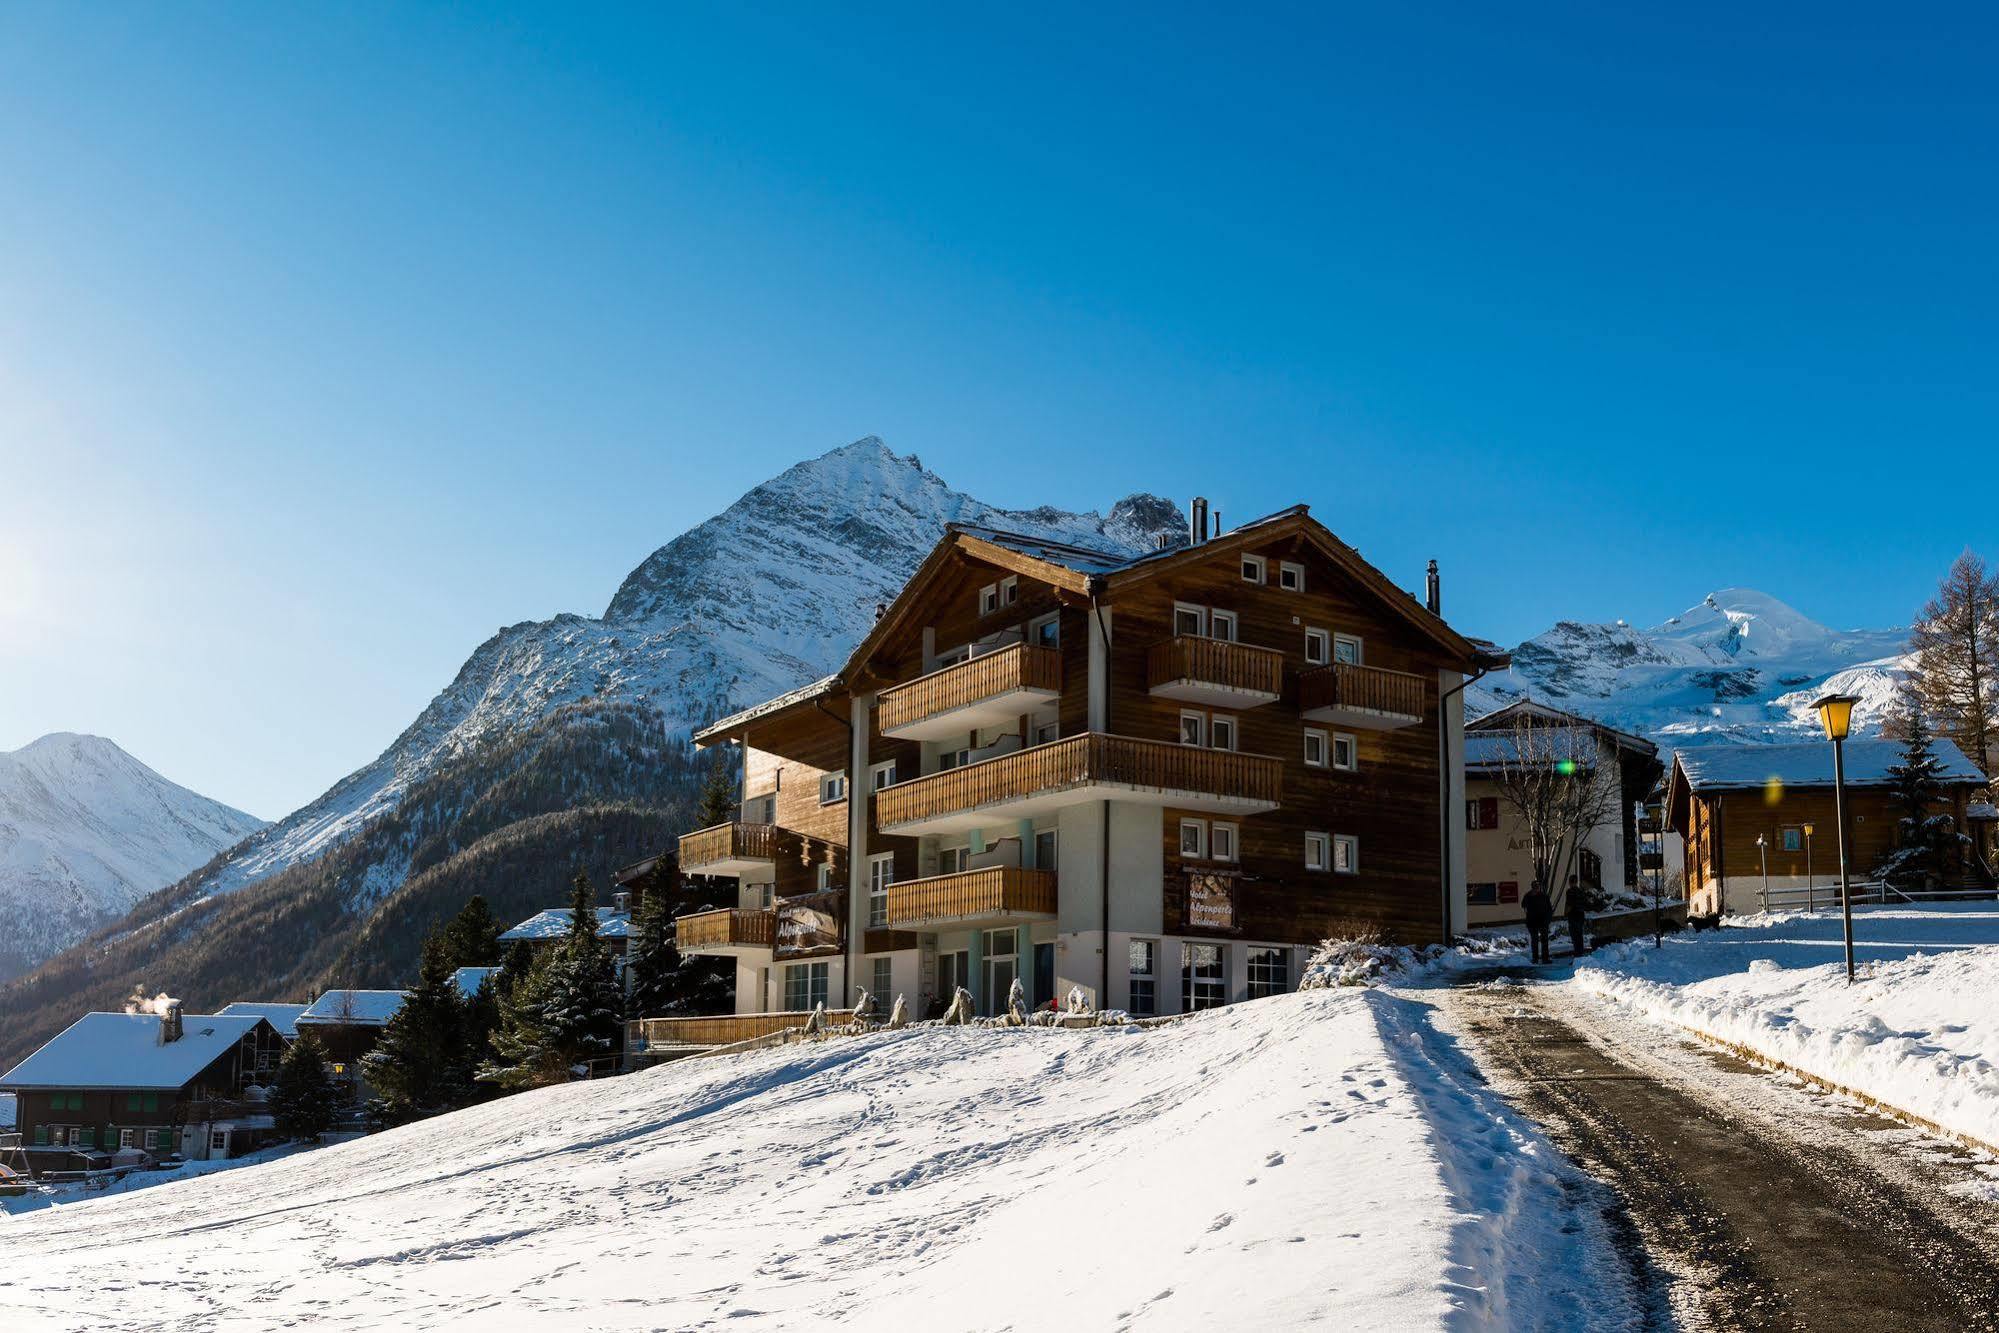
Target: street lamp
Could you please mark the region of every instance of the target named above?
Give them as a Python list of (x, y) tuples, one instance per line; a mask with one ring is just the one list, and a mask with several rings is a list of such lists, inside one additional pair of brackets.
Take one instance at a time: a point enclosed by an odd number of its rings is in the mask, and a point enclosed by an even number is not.
[(1761, 906), (1763, 911), (1768, 912), (1768, 877), (1767, 854), (1767, 840), (1764, 834), (1759, 833), (1755, 841), (1758, 848), (1762, 874), (1762, 901)]
[(1807, 820), (1802, 826), (1807, 864), (1808, 892), (1808, 912), (1815, 913), (1815, 875), (1813, 867), (1813, 840), (1816, 826)]
[(1850, 885), (1848, 867), (1844, 793), (1843, 744), (1849, 733), (1854, 704), (1859, 701), (1855, 696), (1835, 694), (1822, 697), (1815, 705), (1823, 727), (1834, 748), (1835, 772), (1835, 812), (1838, 839), (1845, 956), (1848, 983), (1854, 980), (1854, 963)]

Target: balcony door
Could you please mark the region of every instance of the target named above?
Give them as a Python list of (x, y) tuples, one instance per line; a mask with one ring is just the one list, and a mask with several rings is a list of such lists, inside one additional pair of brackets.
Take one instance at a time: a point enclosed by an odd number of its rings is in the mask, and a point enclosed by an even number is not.
[(986, 931), (983, 963), (984, 971), (984, 1011), (987, 1016), (1003, 1014), (1006, 1010), (1008, 996), (1014, 981), (1019, 974), (1019, 932), (1015, 928)]

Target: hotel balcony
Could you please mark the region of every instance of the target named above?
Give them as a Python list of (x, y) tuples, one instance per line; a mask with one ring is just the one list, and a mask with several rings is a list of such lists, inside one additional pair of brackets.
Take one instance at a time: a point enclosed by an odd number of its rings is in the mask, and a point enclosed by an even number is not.
[(766, 878), (774, 873), (779, 831), (774, 824), (733, 822), (683, 835), (679, 840), (679, 866), (683, 874), (738, 877), (760, 873)]
[(1305, 671), (1299, 679), (1299, 704), (1303, 718), (1363, 730), (1393, 730), (1423, 722), (1426, 679), (1416, 674), (1344, 663), (1337, 663)]
[(1061, 658), (1056, 649), (1019, 642), (1008, 647), (949, 666), (881, 692), (877, 704), (877, 722), (883, 736), (906, 740), (936, 740), (1003, 723), (1058, 700), (1061, 687)]
[(892, 884), (888, 890), (887, 925), (893, 929), (935, 929), (970, 923), (1000, 922), (1017, 919), (1054, 918), (1057, 904), (1056, 877), (1054, 871), (995, 866)]
[(1275, 809), (1280, 804), (1282, 766), (1276, 758), (1097, 733), (1084, 733), (888, 787), (875, 795), (879, 830), (903, 836), (950, 832), (1033, 816), (1085, 802), (1115, 800), (1246, 816)]
[(1148, 656), (1149, 691), (1153, 696), (1205, 706), (1240, 709), (1275, 702), (1282, 696), (1283, 654), (1274, 650), (1203, 637), (1179, 636), (1153, 645)]
[(677, 949), (685, 954), (736, 956), (766, 954), (772, 950), (775, 936), (775, 912), (770, 910), (720, 909), (679, 916), (675, 921)]

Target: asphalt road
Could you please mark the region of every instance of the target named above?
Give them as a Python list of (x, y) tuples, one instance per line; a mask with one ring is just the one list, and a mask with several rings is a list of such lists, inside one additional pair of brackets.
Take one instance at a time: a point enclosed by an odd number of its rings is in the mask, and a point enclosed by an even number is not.
[(1617, 1229), (1645, 1252), (1629, 1259), (1656, 1288), (1672, 1325), (1698, 1329), (1789, 1330), (1992, 1330), (1999, 1333), (1999, 1188), (1985, 1159), (1616, 1011), (1612, 1003), (1551, 982), (1567, 969), (1510, 968), (1478, 974), (1452, 990), (1430, 992), (1440, 1027), (1462, 1039), (1494, 1086), (1622, 1201)]

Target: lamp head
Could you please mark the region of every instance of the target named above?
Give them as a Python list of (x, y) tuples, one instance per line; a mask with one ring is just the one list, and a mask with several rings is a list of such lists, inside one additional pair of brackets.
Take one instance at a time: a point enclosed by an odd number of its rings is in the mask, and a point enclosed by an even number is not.
[(1853, 707), (1859, 701), (1855, 695), (1832, 694), (1819, 699), (1814, 706), (1829, 740), (1842, 741), (1849, 736)]
[(1813, 822), (1805, 822), (1802, 827), (1803, 833), (1806, 838), (1811, 838), (1815, 832), (1815, 828)]

